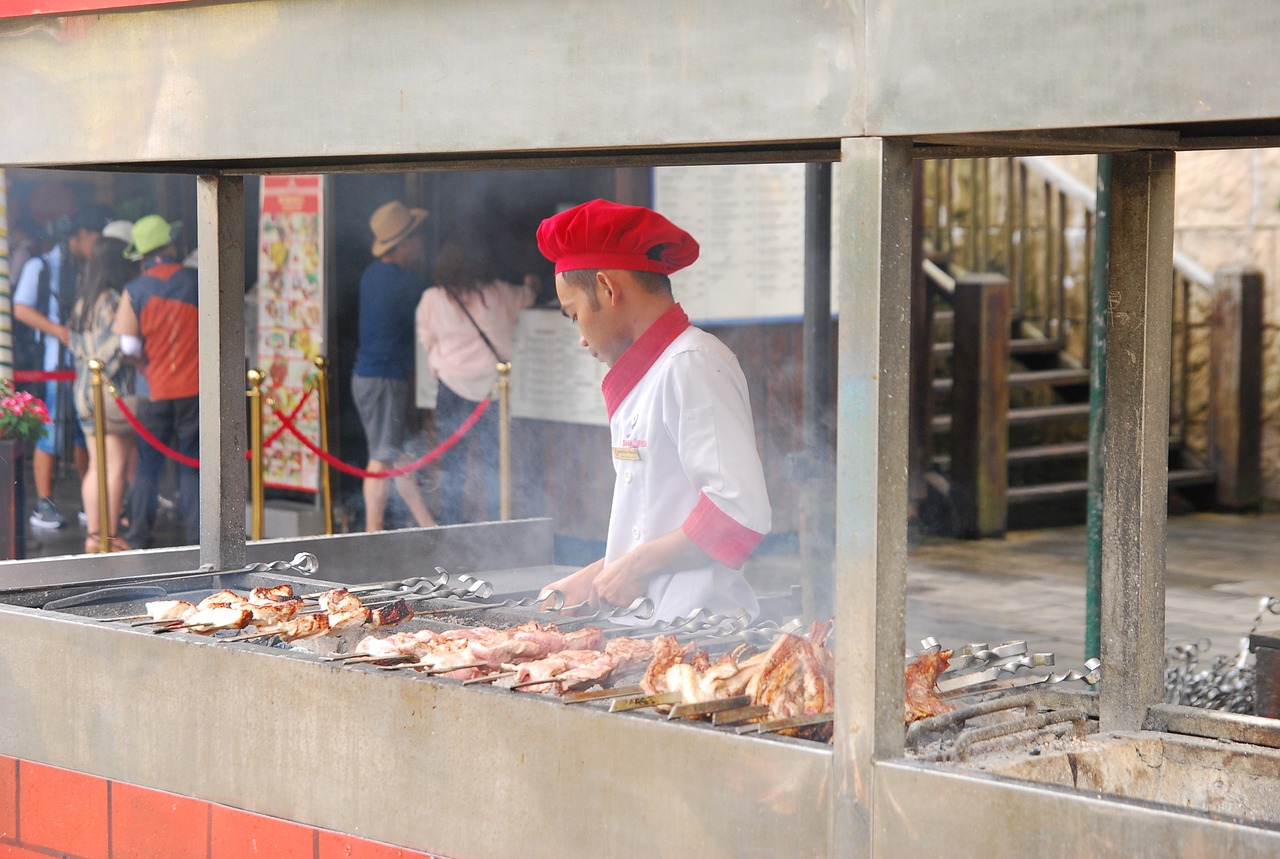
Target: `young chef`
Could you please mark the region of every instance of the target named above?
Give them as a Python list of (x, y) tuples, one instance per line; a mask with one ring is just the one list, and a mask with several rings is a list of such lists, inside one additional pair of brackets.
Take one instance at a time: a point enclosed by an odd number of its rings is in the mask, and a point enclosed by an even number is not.
[(715, 337), (693, 326), (673, 296), (669, 275), (695, 262), (700, 247), (690, 235), (653, 210), (595, 199), (543, 221), (536, 234), (541, 252), (556, 265), (556, 287), (564, 315), (577, 325), (581, 345), (610, 367), (602, 386), (610, 423), (615, 483), (605, 557), (545, 587), (562, 591), (567, 605), (586, 601), (592, 608), (626, 605), (645, 594), (655, 602), (653, 622), (670, 620), (701, 608), (713, 614), (758, 614), (758, 601), (739, 569), (770, 528), (771, 512), (755, 438), (746, 381), (735, 355)]

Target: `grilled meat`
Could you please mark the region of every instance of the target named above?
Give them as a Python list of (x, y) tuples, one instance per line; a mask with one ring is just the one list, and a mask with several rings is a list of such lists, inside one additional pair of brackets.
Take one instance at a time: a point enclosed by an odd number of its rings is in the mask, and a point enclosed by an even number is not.
[(256, 587), (251, 590), (248, 601), (256, 605), (262, 605), (285, 601), (293, 597), (292, 585), (286, 582), (270, 587)]
[(354, 653), (372, 656), (418, 656), (420, 651), (439, 637), (429, 629), (416, 632), (400, 632), (384, 638), (373, 635), (367, 636), (358, 643), (354, 649)]
[(451, 630), (441, 633), (437, 636), (444, 639), (457, 639), (467, 641), (481, 639), (485, 639), (498, 633), (499, 631), (487, 626), (478, 626)]
[(949, 712), (955, 708), (941, 699), (936, 692), (937, 677), (946, 669), (953, 651), (946, 650), (932, 653), (923, 653), (905, 667), (905, 721), (908, 723), (942, 713)]
[(246, 608), (238, 608), (223, 606), (217, 606), (192, 612), (184, 621), (184, 628), (202, 634), (207, 634), (226, 629), (243, 629), (252, 619), (252, 612)]
[(318, 599), (320, 609), (328, 615), (342, 615), (363, 608), (363, 604), (361, 600), (346, 589), (339, 587), (321, 594)]
[(602, 632), (598, 628), (592, 627), (566, 634), (560, 633), (553, 623), (543, 627), (532, 620), (514, 628), (497, 632), (488, 636), (472, 640), (468, 646), (476, 662), (484, 662), (494, 667), (537, 660), (566, 649), (589, 649), (590, 644), (603, 644)]
[(504, 668), (517, 670), (516, 685), (532, 681), (545, 680), (543, 684), (522, 687), (519, 691), (530, 691), (545, 694), (560, 694), (593, 685), (607, 679), (617, 665), (614, 660), (598, 650), (563, 650), (543, 659)]
[(274, 626), (294, 617), (302, 606), (302, 600), (294, 598), (276, 602), (262, 603), (249, 603), (239, 607), (247, 608), (251, 612), (253, 625), (258, 628)]
[(674, 665), (684, 663), (688, 651), (694, 647), (681, 645), (674, 636), (659, 635), (652, 642), (653, 657), (640, 682), (640, 686), (648, 694), (659, 694), (669, 691), (666, 682), (668, 670)]
[(605, 644), (602, 628), (597, 626), (588, 626), (581, 629), (563, 633), (563, 650), (580, 650), (603, 651)]
[(197, 611), (197, 607), (189, 602), (182, 600), (163, 600), (144, 603), (147, 615), (157, 622), (174, 621), (181, 621)]
[(201, 610), (219, 607), (238, 606), (248, 601), (244, 597), (229, 590), (224, 589), (207, 597), (197, 604), (197, 608)]
[(370, 610), (369, 625), (374, 628), (383, 628), (397, 625), (413, 617), (414, 613), (403, 599), (398, 599), (392, 603)]
[[(834, 708), (833, 675), (830, 653), (825, 646), (831, 623), (822, 624), (815, 621), (807, 638), (785, 634), (780, 636), (766, 654), (758, 674), (746, 687), (756, 705), (768, 706), (772, 720), (830, 712)], [(815, 739), (830, 739), (831, 725), (827, 723), (800, 730), (781, 732)]]
[(289, 620), (284, 621), (274, 628), (261, 630), (265, 632), (271, 632), (277, 635), (283, 640), (288, 641), (308, 638), (327, 633), (329, 629), (329, 616), (325, 614), (308, 614), (297, 616)]
[(364, 607), (360, 607), (337, 612), (332, 612), (327, 615), (329, 627), (328, 632), (335, 635), (342, 634), (349, 630), (362, 626), (370, 620), (370, 610)]
[(608, 641), (604, 649), (605, 654), (616, 660), (616, 670), (619, 674), (637, 669), (649, 664), (654, 655), (654, 641), (650, 639), (640, 639), (628, 637), (618, 637)]

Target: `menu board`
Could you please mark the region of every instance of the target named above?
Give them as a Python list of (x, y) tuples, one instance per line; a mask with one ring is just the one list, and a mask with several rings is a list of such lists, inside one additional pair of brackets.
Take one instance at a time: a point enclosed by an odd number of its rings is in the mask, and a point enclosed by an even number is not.
[(515, 417), (594, 425), (607, 426), (609, 421), (600, 386), (608, 368), (580, 345), (576, 326), (557, 310), (531, 309), (522, 312), (515, 330), (510, 389), (511, 414)]
[(805, 164), (760, 164), (654, 168), (653, 173), (653, 207), (694, 236), (702, 248), (696, 263), (672, 276), (674, 295), (695, 323), (795, 319), (803, 317)]
[[(311, 384), (316, 370), (314, 359), (323, 350), (323, 197), (321, 176), (265, 176), (261, 181), (259, 232), (258, 340), (257, 351), (259, 368), (265, 372), (264, 395), (272, 397), (278, 410), (290, 415)], [(270, 487), (316, 492), (319, 488), (318, 458), (289, 432), (281, 433), (264, 452), (264, 483)], [(293, 419), (298, 430), (312, 441), (319, 442), (319, 396), (313, 393)], [(263, 434), (270, 434), (278, 424), (267, 409)]]

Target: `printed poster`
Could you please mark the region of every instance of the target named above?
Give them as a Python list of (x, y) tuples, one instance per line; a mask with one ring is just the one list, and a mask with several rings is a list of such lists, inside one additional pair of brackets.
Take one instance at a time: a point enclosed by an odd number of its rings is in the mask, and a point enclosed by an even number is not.
[[(702, 249), (695, 264), (672, 276), (673, 293), (695, 324), (746, 324), (803, 319), (804, 306), (805, 189), (806, 166), (800, 163), (663, 167), (652, 169), (653, 207), (694, 236)], [(839, 223), (833, 202), (832, 236), (838, 235)], [(839, 271), (833, 240), (832, 271)], [(839, 168), (836, 164), (832, 184), (837, 186)], [(831, 303), (836, 311), (835, 288)]]
[[(276, 409), (291, 415), (313, 380), (316, 370), (313, 358), (323, 353), (323, 207), (322, 176), (265, 176), (261, 181), (259, 234), (258, 341), (258, 368), (265, 372), (264, 395), (274, 399)], [(264, 452), (264, 483), (271, 488), (319, 492), (319, 458), (286, 430)], [(319, 444), (319, 396), (313, 392), (293, 420), (300, 433)], [(279, 425), (268, 404), (264, 408), (264, 441)]]

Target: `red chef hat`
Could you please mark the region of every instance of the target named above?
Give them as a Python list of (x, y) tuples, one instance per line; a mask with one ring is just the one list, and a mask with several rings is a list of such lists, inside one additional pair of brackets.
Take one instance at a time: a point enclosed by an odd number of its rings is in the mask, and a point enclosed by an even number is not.
[(556, 273), (581, 269), (617, 269), (654, 272), (668, 275), (693, 263), (699, 255), (699, 245), (693, 237), (660, 214), (647, 208), (616, 203), (602, 199), (596, 199), (569, 209), (543, 221), (537, 231), (538, 246), (544, 256), (555, 263)]

